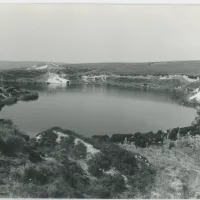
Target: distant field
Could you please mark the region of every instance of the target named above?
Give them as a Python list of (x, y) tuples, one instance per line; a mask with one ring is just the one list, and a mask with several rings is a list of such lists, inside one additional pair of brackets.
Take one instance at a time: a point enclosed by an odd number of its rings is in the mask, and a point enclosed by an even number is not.
[(125, 73), (149, 74), (153, 74), (157, 73), (164, 74), (179, 74), (200, 75), (200, 61), (176, 61), (172, 62), (167, 62), (147, 63), (99, 63), (79, 64), (69, 64), (63, 65), (67, 67), (88, 68), (99, 68), (100, 70), (112, 72)]
[[(113, 72), (121, 74), (128, 74), (132, 73), (137, 74), (183, 74), (196, 75), (200, 75), (200, 61), (174, 61), (170, 62), (165, 62), (143, 63), (95, 63), (73, 64), (66, 64), (60, 63), (60, 66), (66, 67), (77, 68), (91, 68), (98, 69), (103, 72), (108, 72), (112, 73)], [(0, 70), (4, 69), (23, 68), (27, 68), (37, 64), (45, 64), (45, 62), (29, 61), (31, 62), (23, 61), (25, 62), (15, 61), (0, 61)]]
[(0, 70), (8, 69), (23, 68), (27, 68), (33, 66), (37, 64), (41, 65), (46, 63), (47, 62), (33, 61), (0, 61)]

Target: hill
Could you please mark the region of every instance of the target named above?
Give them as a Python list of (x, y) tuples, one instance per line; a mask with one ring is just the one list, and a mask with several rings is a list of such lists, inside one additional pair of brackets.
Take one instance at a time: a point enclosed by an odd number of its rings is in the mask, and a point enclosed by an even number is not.
[(145, 162), (145, 158), (131, 152), (124, 149), (113, 143), (107, 142), (100, 142), (93, 139), (83, 137), (69, 130), (62, 130), (61, 128), (55, 127), (38, 134), (35, 138), (30, 138), (25, 134), (21, 132), (9, 121), (2, 120), (0, 123), (0, 164), (0, 197), (43, 198), (122, 198), (125, 196), (135, 198), (141, 196), (146, 198), (150, 197), (151, 188), (154, 184), (155, 170)]
[[(181, 74), (196, 75), (200, 75), (200, 61), (168, 61), (164, 62), (157, 62), (135, 63), (84, 63), (76, 64), (54, 63), (64, 67), (79, 68), (89, 68), (105, 70), (112, 71), (128, 73), (151, 74), (159, 73), (164, 74)], [(44, 65), (48, 62), (26, 61), (0, 61), (0, 70), (3, 69), (24, 68), (28, 68), (37, 65)]]
[(142, 74), (156, 74), (154, 73), (161, 74), (179, 74), (196, 75), (200, 75), (200, 61), (169, 61), (165, 62), (157, 62), (137, 63), (99, 63), (73, 64), (69, 64), (63, 65), (68, 67), (89, 68), (95, 68), (102, 69), (110, 71), (114, 71), (118, 72)]
[(200, 198), (200, 192), (199, 182), (200, 178), (200, 162), (199, 158), (200, 146), (200, 142), (199, 131), (195, 132), (198, 127), (194, 128), (194, 137), (190, 134), (174, 139), (165, 139), (162, 145), (157, 144), (144, 147), (136, 146), (130, 143), (116, 144), (110, 141), (107, 137), (103, 136), (103, 141), (99, 137), (87, 138), (69, 130), (64, 130), (58, 127), (54, 127), (40, 133), (36, 137), (32, 138), (19, 130), (8, 120), (0, 120), (0, 197), (14, 198), (18, 197), (22, 198), (114, 198), (125, 199), (129, 198), (152, 199), (177, 199)]
[[(0, 70), (13, 69), (23, 68), (27, 68), (37, 65), (44, 65), (48, 62), (42, 61), (0, 61)], [(63, 64), (61, 63), (55, 63), (58, 64)]]

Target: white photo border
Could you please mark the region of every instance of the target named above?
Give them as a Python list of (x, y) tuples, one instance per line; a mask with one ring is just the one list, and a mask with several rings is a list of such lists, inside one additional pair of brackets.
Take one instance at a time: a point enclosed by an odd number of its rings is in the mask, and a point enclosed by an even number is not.
[(154, 5), (158, 4), (171, 5), (169, 4), (187, 5), (200, 5), (200, 0), (0, 0), (0, 3), (59, 3), (78, 4), (117, 4), (150, 4)]

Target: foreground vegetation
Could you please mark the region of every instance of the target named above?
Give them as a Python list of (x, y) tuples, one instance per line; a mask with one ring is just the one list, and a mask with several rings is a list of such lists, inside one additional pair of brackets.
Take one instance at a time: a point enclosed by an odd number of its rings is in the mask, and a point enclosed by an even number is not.
[(75, 133), (55, 127), (37, 135), (35, 138), (30, 138), (25, 134), (20, 131), (9, 121), (1, 120), (0, 127), (0, 188), (0, 193), (1, 197), (48, 198), (48, 197), (55, 198), (119, 198), (128, 197), (135, 198), (142, 195), (144, 197), (149, 198), (154, 183), (155, 173), (155, 169), (147, 164), (143, 159), (139, 159), (135, 153), (126, 150), (113, 143), (96, 141), (82, 137)]
[(156, 168), (156, 175), (154, 183), (155, 184), (151, 192), (151, 198), (156, 199), (177, 199), (200, 198), (200, 187), (199, 183), (200, 179), (200, 158), (199, 160), (200, 152), (200, 137), (199, 135), (194, 138), (181, 138), (173, 143), (173, 148), (170, 148), (171, 142), (166, 140), (165, 143), (162, 147), (155, 147), (151, 146), (147, 148), (137, 148), (133, 145), (125, 144), (119, 145), (129, 151), (145, 156), (149, 161), (152, 166)]
[(195, 198), (200, 198), (200, 188), (199, 184), (200, 178), (200, 134), (182, 136), (172, 140), (165, 138), (162, 145), (151, 145), (147, 147), (136, 146), (130, 143), (116, 144), (111, 141), (108, 137), (104, 136), (104, 139), (98, 137), (86, 138), (75, 133), (69, 130), (63, 130), (57, 126), (38, 134), (35, 138), (31, 138), (19, 130), (8, 120), (0, 120), (0, 197), (47, 198), (150, 198), (159, 199), (168, 198), (172, 199)]

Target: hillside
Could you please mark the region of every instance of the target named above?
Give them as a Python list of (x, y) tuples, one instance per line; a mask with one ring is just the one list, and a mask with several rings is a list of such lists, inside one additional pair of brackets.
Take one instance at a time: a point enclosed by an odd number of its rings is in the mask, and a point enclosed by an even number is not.
[[(168, 62), (146, 63), (101, 63), (79, 64), (67, 64), (49, 63), (17, 62), (14, 64), (16, 62), (0, 62), (0, 66), (4, 66), (4, 70), (0, 70), (0, 79), (4, 81), (31, 82), (45, 82), (45, 78), (49, 72), (57, 74), (63, 78), (62, 76), (64, 76), (68, 79), (76, 83), (82, 81), (84, 76), (100, 76), (105, 75), (109, 78), (111, 78), (111, 82), (113, 85), (116, 81), (112, 79), (121, 78), (119, 82), (126, 83), (128, 78), (128, 83), (131, 83), (132, 78), (137, 78), (136, 82), (140, 82), (147, 83), (143, 81), (150, 78), (145, 76), (155, 75), (152, 78), (158, 77), (160, 79), (165, 82), (164, 83), (170, 79), (177, 79), (176, 75), (185, 75), (185, 77), (179, 77), (189, 83), (194, 82), (195, 79), (199, 78), (200, 72), (200, 61), (179, 61), (175, 62)], [(173, 76), (165, 78), (161, 76), (169, 76), (169, 75)], [(144, 80), (138, 81), (138, 78), (142, 78)], [(9, 65), (8, 69), (5, 67)], [(180, 82), (178, 85), (179, 87), (181, 83)], [(136, 76), (142, 76), (140, 77), (134, 77)], [(157, 85), (156, 81), (154, 84)]]
[[(47, 63), (48, 62), (40, 61), (0, 61), (0, 70), (13, 69), (23, 68), (27, 68), (31, 67), (35, 65), (43, 65)], [(61, 63), (56, 63), (59, 64), (63, 64)]]
[(146, 157), (151, 165), (157, 169), (154, 188), (151, 192), (151, 197), (149, 198), (156, 199), (200, 199), (200, 188), (199, 184), (200, 178), (200, 158), (199, 160), (200, 152), (200, 139), (199, 135), (194, 138), (193, 137), (183, 138), (178, 139), (174, 142), (166, 141), (165, 142), (164, 146), (155, 148), (151, 146), (147, 148), (135, 148), (135, 146), (127, 144), (119, 145), (123, 148), (131, 152), (137, 153), (141, 155)]
[[(84, 63), (76, 64), (54, 63), (63, 67), (78, 68), (89, 68), (105, 70), (113, 72), (114, 71), (120, 73), (128, 73), (149, 74), (153, 74), (157, 73), (164, 74), (181, 74), (196, 75), (200, 75), (200, 61), (165, 61), (167, 62), (162, 61), (164, 62), (160, 62), (138, 63)], [(29, 68), (36, 65), (44, 65), (49, 62), (25, 61), (0, 61), (0, 70), (10, 69), (25, 68)]]
[[(173, 134), (178, 135), (173, 131), (170, 139), (165, 138), (162, 144), (157, 143), (146, 146), (142, 146), (143, 139), (136, 137), (135, 143), (130, 143), (123, 139), (123, 144), (117, 143), (113, 143), (107, 136), (95, 136), (91, 138), (86, 138), (74, 132), (55, 127), (37, 134), (33, 139), (19, 130), (8, 120), (0, 120), (0, 180), (0, 197), (7, 198), (14, 198), (18, 197), (29, 198), (115, 198), (166, 199), (177, 199), (200, 198), (200, 192), (199, 182), (200, 178), (200, 145), (199, 126), (190, 127), (190, 134), (185, 134), (180, 137), (172, 138)], [(182, 132), (186, 133), (188, 128), (183, 128)], [(144, 137), (149, 137), (151, 133), (141, 136)], [(159, 130), (155, 138), (162, 133)], [(136, 141), (140, 143), (136, 146)]]
[(74, 68), (91, 68), (104, 70), (112, 72), (114, 71), (120, 73), (126, 73), (147, 74), (179, 74), (196, 75), (200, 75), (200, 61), (168, 61), (164, 62), (159, 62), (139, 63), (95, 63), (75, 64), (66, 64), (62, 65), (62, 66)]
[(0, 197), (43, 198), (118, 198), (129, 197), (136, 198), (141, 196), (149, 199), (151, 190), (154, 184), (155, 170), (146, 162), (144, 158), (126, 150), (113, 143), (107, 142), (100, 142), (93, 139), (85, 138), (71, 131), (55, 127), (38, 134), (35, 138), (29, 138), (26, 134), (21, 132), (9, 121), (2, 120), (0, 124), (0, 152), (1, 156), (0, 161)]

